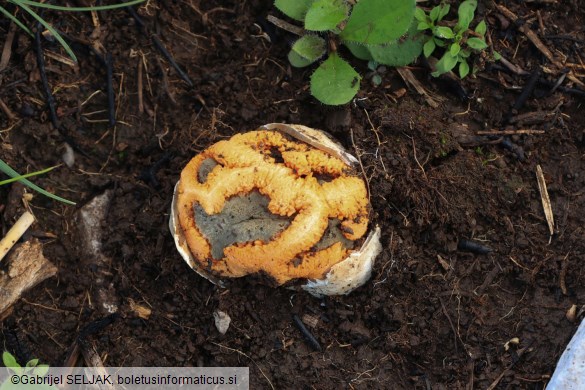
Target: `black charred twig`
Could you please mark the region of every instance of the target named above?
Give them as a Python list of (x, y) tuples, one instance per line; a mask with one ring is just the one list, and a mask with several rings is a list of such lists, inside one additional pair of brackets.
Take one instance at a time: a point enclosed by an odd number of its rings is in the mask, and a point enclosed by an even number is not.
[(50, 115), (51, 121), (53, 125), (56, 129), (59, 129), (59, 122), (57, 117), (55, 103), (54, 98), (49, 87), (48, 80), (46, 72), (42, 46), (41, 41), (40, 24), (35, 31), (35, 46), (36, 50), (37, 62), (41, 80), (46, 97)]
[(187, 83), (189, 87), (193, 88), (194, 86), (193, 82), (177, 63), (156, 34), (150, 34), (147, 29), (144, 23), (140, 17), (132, 7), (125, 7), (135, 20), (141, 29), (144, 34), (150, 37), (154, 45), (165, 58), (171, 65), (175, 70), (183, 81)]
[(182, 79), (192, 88), (195, 86), (189, 77), (180, 67), (174, 60), (170, 53), (169, 53), (156, 34), (151, 34), (151, 38), (155, 46), (173, 67), (177, 72)]
[(299, 329), (305, 338), (308, 343), (314, 350), (318, 351), (322, 351), (322, 347), (321, 346), (317, 340), (313, 335), (306, 327), (298, 315), (293, 315), (293, 320), (298, 329)]
[(113, 87), (113, 61), (111, 53), (107, 53), (105, 57), (105, 61), (107, 77), (107, 85), (108, 107), (108, 112), (109, 124), (112, 128), (116, 123), (115, 103), (115, 99)]
[(464, 239), (460, 239), (457, 246), (458, 250), (470, 252), (480, 254), (487, 254), (493, 251), (493, 249), (489, 247), (483, 245), (476, 241)]
[(170, 161), (171, 156), (168, 152), (163, 155), (163, 157), (157, 161), (148, 168), (146, 168), (140, 173), (139, 178), (141, 180), (155, 188), (160, 188), (160, 183), (156, 177), (156, 173), (159, 171), (162, 166)]
[(541, 71), (540, 67), (537, 67), (531, 74), (529, 79), (523, 89), (521, 93), (516, 100), (512, 108), (508, 113), (505, 118), (505, 123), (509, 123), (509, 122), (515, 111), (517, 111), (523, 107), (530, 96), (534, 90), (540, 77)]

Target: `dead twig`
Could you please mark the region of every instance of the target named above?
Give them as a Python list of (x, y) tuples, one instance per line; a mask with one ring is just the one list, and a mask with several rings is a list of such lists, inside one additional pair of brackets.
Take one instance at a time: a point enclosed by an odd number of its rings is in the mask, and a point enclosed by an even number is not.
[(543, 134), (546, 132), (543, 130), (521, 129), (517, 130), (497, 130), (477, 131), (476, 134), (479, 135), (520, 135), (539, 134)]
[(14, 245), (26, 231), (34, 221), (34, 217), (29, 211), (25, 211), (0, 242), (0, 262)]
[(540, 165), (537, 165), (536, 170), (536, 175), (538, 183), (539, 191), (541, 196), (541, 200), (546, 220), (548, 225), (550, 236), (552, 238), (554, 231), (554, 218), (545, 179)]
[(305, 32), (303, 28), (296, 26), (276, 17), (272, 15), (268, 15), (266, 19), (268, 21), (273, 24), (279, 28), (289, 32), (296, 35), (301, 36), (305, 34)]

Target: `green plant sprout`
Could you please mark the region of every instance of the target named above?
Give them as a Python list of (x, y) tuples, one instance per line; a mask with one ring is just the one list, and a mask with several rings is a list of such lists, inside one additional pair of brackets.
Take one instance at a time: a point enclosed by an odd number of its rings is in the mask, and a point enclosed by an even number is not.
[[(17, 375), (23, 375), (43, 377), (49, 372), (49, 365), (43, 364), (39, 364), (39, 359), (32, 359), (23, 367), (18, 363), (13, 355), (6, 351), (4, 351), (2, 355), (2, 360), (5, 367), (10, 371)], [(0, 390), (9, 390), (21, 388), (21, 385), (12, 383), (9, 377), (4, 383), (0, 384)], [(27, 388), (37, 390), (54, 389), (54, 387), (41, 384), (34, 384), (32, 385), (27, 385)]]
[[(392, 66), (403, 66), (413, 61), (421, 53), (423, 44), (422, 35), (416, 31), (416, 24), (412, 24), (415, 10), (415, 0), (361, 0), (352, 5), (345, 0), (275, 0), (275, 6), (290, 18), (303, 22), (305, 33), (293, 44), (288, 56), (291, 66), (304, 67), (312, 64), (327, 56), (310, 77), (311, 94), (325, 104), (338, 105), (347, 103), (356, 95), (362, 78), (345, 59), (340, 56), (337, 49), (342, 44), (357, 58)], [(406, 32), (412, 33), (403, 37)]]
[[(69, 7), (59, 6), (28, 0), (9, 0), (6, 2), (11, 3), (31, 16), (50, 32), (55, 39), (59, 42), (73, 61), (77, 62), (77, 59), (71, 48), (55, 28), (40, 16), (33, 8), (43, 8), (57, 11), (76, 12), (86, 12), (110, 10), (140, 4), (146, 0), (133, 0), (121, 3), (101, 6), (79, 7)], [(34, 35), (31, 30), (5, 8), (0, 5), (0, 12), (5, 16), (11, 20), (20, 28), (33, 38)]]
[(16, 181), (18, 181), (32, 189), (48, 197), (66, 204), (75, 205), (75, 202), (62, 198), (56, 195), (52, 194), (40, 187), (31, 182), (26, 178), (46, 173), (57, 167), (55, 166), (51, 167), (24, 175), (21, 175), (13, 169), (6, 163), (0, 159), (0, 171), (11, 177), (12, 178), (0, 181), (0, 185), (7, 184)]
[[(431, 35), (427, 39), (423, 47), (423, 53), (426, 58), (430, 57), (438, 46), (445, 49), (442, 56), (435, 65), (435, 70), (431, 75), (437, 77), (452, 70), (459, 64), (459, 75), (462, 79), (469, 74), (470, 70), (468, 59), (473, 52), (481, 52), (488, 47), (485, 38), (487, 26), (484, 20), (480, 21), (472, 31), (469, 27), (474, 18), (478, 0), (465, 0), (459, 5), (457, 23), (451, 28), (442, 20), (450, 11), (450, 4), (442, 4), (435, 7), (427, 14), (420, 7), (415, 10), (415, 17), (418, 22), (417, 31), (429, 31)], [(499, 60), (499, 55), (495, 53), (494, 58)]]
[[(439, 47), (446, 50), (439, 60), (432, 75), (436, 77), (453, 69), (458, 63), (460, 78), (467, 76), (471, 70), (467, 59), (475, 52), (481, 52), (487, 48), (485, 37), (487, 26), (484, 21), (479, 22), (474, 30), (469, 29), (477, 6), (477, 0), (465, 0), (459, 5), (457, 22), (443, 22), (450, 10), (450, 5), (438, 5), (427, 14), (422, 8), (417, 8), (415, 0), (275, 0), (275, 6), (286, 15), (304, 24), (304, 34), (294, 42), (288, 55), (289, 62), (295, 67), (306, 67), (325, 58), (311, 76), (310, 85), (312, 95), (323, 103), (331, 105), (347, 104), (356, 95), (362, 78), (338, 52), (338, 46), (344, 46), (358, 59), (369, 61), (368, 67), (375, 73), (370, 73), (372, 84), (379, 85), (382, 81), (380, 73), (375, 71), (378, 64), (396, 67), (408, 65), (422, 54), (428, 57)], [(494, 52), (494, 59), (499, 59), (499, 55)]]

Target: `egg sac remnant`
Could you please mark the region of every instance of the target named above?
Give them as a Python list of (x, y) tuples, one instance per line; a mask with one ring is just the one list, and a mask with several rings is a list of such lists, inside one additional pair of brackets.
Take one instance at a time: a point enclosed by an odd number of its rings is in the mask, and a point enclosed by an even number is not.
[(275, 285), (281, 285), (295, 279), (322, 279), (333, 266), (347, 258), (362, 243), (367, 230), (369, 205), (367, 191), (364, 181), (354, 173), (351, 167), (335, 156), (276, 131), (257, 130), (237, 135), (213, 145), (192, 159), (182, 171), (176, 190), (175, 209), (182, 234), (199, 271), (217, 277), (239, 277), (258, 273), (267, 275)]

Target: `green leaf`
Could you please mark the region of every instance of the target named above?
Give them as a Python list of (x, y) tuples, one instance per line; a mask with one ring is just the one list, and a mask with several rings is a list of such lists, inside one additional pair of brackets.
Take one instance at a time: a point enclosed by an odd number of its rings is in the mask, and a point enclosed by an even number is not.
[(445, 47), (446, 45), (446, 43), (442, 40), (436, 37), (434, 37), (432, 38), (437, 47)]
[(470, 70), (469, 65), (466, 60), (462, 60), (460, 63), (459, 68), (459, 74), (461, 79), (465, 78), (469, 73)]
[(456, 43), (451, 44), (450, 48), (449, 49), (450, 54), (455, 57), (456, 56), (457, 56), (460, 51), (461, 48), (459, 44), (455, 42)]
[(470, 24), (474, 17), (474, 13), (477, 6), (477, 0), (464, 0), (460, 5), (458, 11), (458, 21), (456, 27), (456, 31), (463, 31), (468, 29)]
[(46, 364), (40, 364), (35, 367), (34, 374), (42, 377), (46, 375), (48, 372), (50, 367)]
[(54, 166), (42, 170), (23, 175), (21, 175), (14, 177), (13, 178), (0, 181), (0, 186), (3, 185), (8, 184), (12, 182), (19, 181), (26, 178), (31, 177), (49, 172), (50, 171), (57, 167), (58, 166)]
[(500, 53), (496, 51), (495, 52), (494, 50), (493, 55), (494, 60), (499, 61), (502, 57)]
[(433, 22), (437, 21), (440, 13), (440, 6), (435, 6), (431, 11), (429, 15), (432, 22), (433, 20)]
[(290, 63), (293, 67), (300, 68), (308, 66), (315, 62), (315, 60), (309, 60), (303, 57), (302, 57), (295, 52), (291, 50), (288, 54), (288, 59)]
[(466, 44), (471, 48), (477, 50), (482, 50), (488, 47), (486, 43), (483, 39), (475, 37), (470, 37), (472, 38), (467, 39)]
[(432, 27), (433, 26), (428, 23), (423, 21), (424, 22), (419, 22), (417, 26), (417, 30), (423, 31), (421, 30), (431, 29)]
[(374, 45), (388, 43), (398, 38), (406, 32), (410, 26), (415, 10), (415, 0), (361, 0), (354, 5), (348, 21), (340, 36), (342, 40)]
[(325, 104), (332, 105), (339, 105), (347, 103), (355, 96), (359, 88), (361, 77), (352, 67), (334, 51), (316, 70), (311, 77), (311, 92), (313, 96)]
[(327, 43), (324, 39), (316, 35), (312, 35), (308, 34), (303, 36), (294, 43), (290, 51), (295, 53), (299, 56), (305, 59), (310, 61), (311, 63), (317, 60), (323, 56), (326, 52), (326, 47)]
[(411, 27), (406, 35), (395, 41), (387, 44), (370, 46), (369, 50), (373, 58), (379, 63), (391, 66), (404, 66), (413, 62), (423, 51), (423, 43), (426, 37), (421, 32), (417, 31), (415, 23), (417, 22), (413, 20)]
[(5, 367), (10, 368), (19, 368), (21, 367), (18, 363), (13, 355), (6, 351), (4, 351), (2, 355), (2, 360)]
[(436, 63), (435, 67), (435, 71), (431, 73), (434, 77), (437, 77), (452, 70), (456, 66), (457, 62), (457, 57), (453, 57), (449, 52), (445, 52), (442, 58)]
[(487, 26), (484, 20), (483, 20), (479, 22), (475, 29), (475, 32), (483, 36), (484, 36), (487, 30)]
[(455, 35), (451, 28), (444, 26), (438, 26), (434, 28), (433, 35), (440, 38), (451, 39), (455, 37)]
[(340, 23), (346, 19), (349, 11), (348, 5), (342, 0), (317, 0), (312, 3), (307, 12), (305, 18), (305, 29), (313, 31), (326, 31), (335, 29)]
[(30, 29), (20, 22), (20, 20), (18, 19), (13, 15), (8, 12), (4, 7), (0, 6), (0, 12), (15, 23), (16, 25), (24, 31), (30, 36), (32, 37), (34, 36)]
[(438, 18), (438, 21), (441, 21), (448, 13), (450, 9), (450, 5), (448, 4), (444, 5), (439, 6), (441, 7)]
[(366, 60), (368, 61), (373, 60), (373, 58), (367, 46), (365, 45), (353, 42), (342, 42), (350, 51), (355, 57), (362, 60)]
[(414, 14), (414, 17), (420, 22), (428, 21), (427, 20), (427, 16), (425, 12), (422, 8), (416, 7)]
[(436, 47), (435, 43), (433, 39), (430, 39), (424, 44), (423, 49), (423, 53), (426, 58), (427, 58), (432, 54)]
[(27, 368), (36, 367), (39, 362), (39, 359), (32, 359), (26, 363), (26, 366)]
[(308, 10), (313, 0), (275, 0), (275, 6), (283, 13), (291, 18), (299, 21), (303, 21)]
[(374, 74), (376, 75), (373, 75), (371, 80), (372, 82), (375, 86), (379, 86), (382, 82), (382, 77), (378, 74)]
[[(22, 178), (19, 181), (23, 184), (40, 193), (48, 197), (66, 204), (75, 205), (75, 202), (73, 202), (55, 195), (48, 192), (47, 191), (31, 182), (28, 179)], [(15, 177), (20, 176), (17, 172), (13, 170), (10, 166), (0, 159), (0, 170), (11, 177)]]

